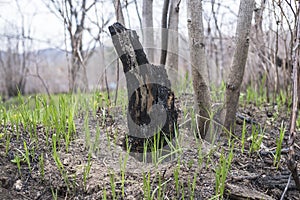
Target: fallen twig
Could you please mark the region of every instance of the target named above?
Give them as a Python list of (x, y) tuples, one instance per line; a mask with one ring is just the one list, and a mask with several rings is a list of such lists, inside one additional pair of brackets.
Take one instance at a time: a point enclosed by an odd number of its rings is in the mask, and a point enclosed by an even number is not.
[(281, 200), (283, 200), (288, 189), (290, 184), (292, 174), (290, 174), (287, 184), (284, 190), (280, 199)]
[(252, 119), (249, 117), (247, 117), (239, 113), (236, 113), (236, 117), (246, 122), (247, 123), (258, 125), (260, 125), (258, 122), (253, 119)]

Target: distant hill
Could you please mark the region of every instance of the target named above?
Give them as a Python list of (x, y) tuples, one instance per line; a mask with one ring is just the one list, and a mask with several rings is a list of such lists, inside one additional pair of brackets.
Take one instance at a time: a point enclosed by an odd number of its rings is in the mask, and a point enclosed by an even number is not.
[[(36, 52), (29, 52), (26, 61), (26, 66), (28, 70), (25, 92), (28, 93), (45, 93), (46, 91), (45, 86), (48, 88), (51, 93), (55, 93), (68, 92), (69, 88), (68, 71), (69, 66), (68, 61), (71, 62), (71, 55), (59, 49), (47, 48), (48, 49), (43, 49)], [(90, 90), (97, 89), (103, 89), (104, 68), (107, 67), (107, 69), (109, 84), (112, 88), (115, 85), (114, 80), (116, 78), (114, 74), (115, 70), (115, 64), (114, 62), (116, 57), (114, 49), (108, 47), (103, 50), (97, 47), (88, 61), (86, 65), (89, 87)], [(3, 59), (3, 65), (1, 62), (0, 75), (0, 93), (5, 93), (5, 78), (4, 68), (7, 68), (8, 53), (1, 50), (0, 55)], [(17, 78), (20, 65), (16, 64), (14, 68), (13, 76)], [(14, 59), (20, 59), (22, 55), (17, 55)], [(42, 78), (46, 85), (43, 86)]]

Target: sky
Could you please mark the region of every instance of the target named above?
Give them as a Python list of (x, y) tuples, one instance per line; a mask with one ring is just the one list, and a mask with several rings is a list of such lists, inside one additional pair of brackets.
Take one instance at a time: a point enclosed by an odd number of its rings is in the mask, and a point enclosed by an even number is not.
[[(32, 46), (34, 50), (38, 49), (63, 47), (65, 36), (64, 27), (61, 19), (55, 15), (46, 7), (44, 2), (49, 0), (0, 0), (0, 35), (18, 35), (20, 32), (20, 28), (22, 24), (22, 15), (24, 16), (24, 20), (26, 35), (30, 35), (35, 40)], [(218, 19), (222, 25), (222, 29), (230, 35), (234, 35), (235, 24), (236, 16), (238, 9), (238, 1), (234, 0), (226, 0), (226, 2), (220, 9), (221, 14)], [(140, 28), (139, 23), (134, 3), (129, 5), (127, 10), (123, 9), (125, 20), (127, 25), (129, 24), (128, 16), (130, 19), (131, 28)], [(102, 0), (103, 4), (101, 4), (99, 13), (103, 13), (104, 18), (110, 17), (112, 21), (108, 24), (112, 24), (115, 20), (113, 15), (114, 11), (112, 4), (112, 0)], [(181, 4), (179, 32), (185, 37), (187, 37), (186, 18), (186, 0), (182, 0)], [(162, 9), (162, 0), (154, 0), (154, 27), (159, 27), (160, 25)], [(205, 21), (212, 21), (211, 8), (208, 0), (204, 5), (204, 10), (210, 11), (204, 13), (204, 17)], [(140, 9), (139, 12), (142, 15), (141, 5), (143, 0), (137, 0)], [(16, 1), (19, 2), (20, 7), (18, 8)], [(90, 39), (86, 38), (87, 44)], [(203, 25), (207, 26), (207, 22)]]
[[(47, 42), (53, 41), (53, 39), (63, 35), (63, 26), (62, 22), (47, 9), (42, 0), (18, 0), (20, 5), (21, 12), (20, 13), (17, 4), (16, 6), (15, 0), (0, 0), (0, 24), (1, 30), (0, 34), (16, 36), (20, 33), (20, 27), (22, 27), (22, 15), (24, 16), (25, 32), (26, 35), (30, 35), (31, 37), (41, 42), (37, 43), (41, 43), (39, 48), (43, 48), (43, 45), (48, 46)], [(59, 46), (59, 43), (54, 44)]]

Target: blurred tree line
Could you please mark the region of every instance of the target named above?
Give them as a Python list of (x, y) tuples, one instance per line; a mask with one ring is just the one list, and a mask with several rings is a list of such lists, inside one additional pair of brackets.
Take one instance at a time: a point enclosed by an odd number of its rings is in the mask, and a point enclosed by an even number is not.
[[(232, 5), (219, 0), (204, 1), (180, 0), (165, 0), (161, 2), (150, 0), (137, 1), (119, 0), (104, 3), (98, 0), (67, 0), (63, 1), (55, 0), (46, 1), (42, 3), (52, 15), (57, 17), (63, 25), (63, 47), (55, 47), (65, 51), (68, 79), (68, 92), (89, 91), (89, 78), (87, 68), (88, 63), (98, 47), (103, 48), (102, 55), (106, 44), (104, 37), (107, 36), (107, 26), (115, 20), (130, 28), (135, 22), (143, 30), (141, 36), (149, 61), (153, 63), (159, 63), (166, 66), (173, 85), (177, 85), (185, 71), (191, 74), (195, 96), (195, 106), (199, 116), (199, 132), (205, 137), (204, 123), (206, 125), (212, 105), (210, 94), (212, 86), (220, 86), (224, 81), (226, 88), (223, 113), (221, 117), (228, 129), (232, 128), (239, 95), (241, 90), (250, 85), (255, 89), (263, 85), (267, 90), (267, 101), (273, 100), (282, 88), (286, 96), (291, 96), (290, 92), (294, 42), (295, 42), (299, 7), (296, 1), (268, 1), (264, 0), (250, 1), (231, 1)], [(15, 30), (14, 34), (4, 30), (1, 35), (4, 44), (0, 53), (0, 61), (2, 77), (2, 96), (12, 97), (19, 93), (24, 94), (29, 75), (37, 78), (47, 93), (50, 93), (47, 77), (42, 75), (34, 46), (36, 39), (32, 37), (32, 26), (19, 0), (12, 1), (18, 11), (18, 26), (6, 20), (5, 16), (1, 16), (1, 20), (8, 26)], [(111, 88), (107, 76), (107, 66), (98, 64), (103, 81), (98, 83), (109, 92)], [(112, 61), (116, 67), (115, 77), (116, 87), (116, 97), (118, 92), (120, 74), (119, 69), (119, 62)], [(188, 56), (182, 54), (184, 42), (189, 44), (187, 48)], [(32, 21), (37, 13), (33, 12), (31, 16)], [(182, 26), (186, 35), (181, 34)], [(156, 30), (156, 24), (159, 24), (160, 28)], [(35, 66), (35, 70), (31, 71), (32, 66)], [(136, 17), (132, 17), (133, 10)], [(225, 18), (228, 14), (232, 18)], [(159, 37), (156, 36), (159, 29)], [(156, 10), (160, 10), (159, 15)]]

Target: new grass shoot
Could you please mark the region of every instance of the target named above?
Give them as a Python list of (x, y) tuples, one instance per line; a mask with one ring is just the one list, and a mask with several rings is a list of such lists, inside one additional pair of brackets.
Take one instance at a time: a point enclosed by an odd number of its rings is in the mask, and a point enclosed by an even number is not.
[(90, 149), (91, 145), (91, 137), (89, 125), (89, 115), (88, 111), (85, 115), (84, 120), (84, 127), (85, 139), (85, 143), (86, 149)]
[(27, 147), (26, 141), (24, 139), (23, 143), (25, 152), (25, 159), (27, 163), (28, 167), (31, 173), (31, 169), (30, 156), (29, 151)]
[(90, 151), (88, 155), (88, 160), (87, 164), (84, 168), (83, 179), (85, 191), (87, 189), (87, 185), (86, 182), (87, 184), (87, 179), (89, 176), (92, 164), (91, 160), (92, 154)]
[(246, 126), (246, 122), (244, 119), (242, 128), (241, 143), (241, 152), (244, 153), (245, 143), (245, 136), (247, 131)]
[(58, 198), (58, 190), (53, 188), (52, 186), (51, 188), (52, 198), (53, 200), (57, 200)]
[(70, 189), (70, 184), (67, 174), (61, 161), (58, 154), (57, 153), (57, 147), (56, 142), (57, 144), (57, 138), (56, 134), (53, 134), (52, 137), (52, 146), (53, 144), (52, 149), (53, 153), (52, 155), (57, 167), (58, 167), (59, 170), (61, 175), (63, 176), (65, 183), (69, 192)]
[(178, 162), (175, 168), (174, 172), (173, 176), (174, 174), (175, 186), (175, 187), (177, 195), (179, 195), (179, 191), (180, 193), (179, 189), (180, 185), (179, 184), (179, 179), (180, 165), (180, 159), (178, 159)]
[(215, 178), (216, 182), (215, 189), (215, 193), (216, 195), (220, 195), (220, 197), (223, 197), (224, 192), (225, 188), (225, 183), (227, 176), (228, 173), (230, 169), (232, 160), (234, 156), (233, 152), (234, 146), (234, 142), (231, 143), (229, 154), (228, 152), (227, 156), (223, 148), (219, 159), (219, 163), (216, 167), (215, 172)]
[(129, 157), (130, 149), (131, 148), (128, 143), (128, 139), (126, 136), (126, 144), (127, 150), (125, 155), (124, 156), (120, 155), (119, 161), (121, 172), (121, 183), (122, 197), (125, 198), (125, 177), (127, 162)]
[(149, 200), (151, 200), (151, 183), (150, 174), (148, 171), (147, 173), (143, 173), (143, 187), (144, 199)]
[(93, 150), (94, 152), (98, 152), (98, 151), (100, 148), (98, 144), (99, 144), (100, 134), (100, 130), (99, 123), (97, 120), (96, 126), (96, 130), (95, 139), (93, 145)]
[(113, 200), (114, 198), (115, 200), (117, 196), (116, 192), (115, 177), (114, 172), (110, 172), (110, 183), (112, 195)]
[(197, 177), (197, 172), (194, 172), (193, 175), (192, 181), (191, 183), (191, 179), (192, 178), (188, 177), (188, 183), (189, 199), (193, 200), (191, 199), (195, 199), (195, 192)]
[(274, 156), (274, 167), (275, 165), (277, 169), (278, 169), (280, 162), (281, 156), (282, 144), (286, 130), (286, 128), (283, 121), (282, 120), (279, 132), (279, 138), (276, 138), (276, 152)]
[(107, 200), (107, 193), (105, 185), (104, 184), (103, 195), (102, 196), (103, 200)]
[(256, 152), (260, 149), (264, 136), (264, 132), (262, 128), (261, 127), (254, 124), (252, 124), (252, 126), (251, 135), (249, 139), (251, 139), (251, 143), (249, 151), (250, 154)]
[(39, 157), (39, 170), (42, 177), (43, 180), (45, 176), (45, 172), (44, 159), (44, 155), (42, 152), (41, 155)]
[(13, 160), (10, 161), (17, 164), (18, 171), (20, 178), (22, 176), (21, 167), (21, 162), (22, 160), (18, 154), (16, 154)]
[[(158, 183), (157, 187), (153, 190), (151, 197), (151, 199), (164, 199), (166, 187), (164, 186), (172, 179), (165, 180), (167, 181), (162, 182), (162, 178), (160, 173), (157, 173), (155, 178), (158, 179)], [(155, 197), (156, 192), (157, 194)]]

